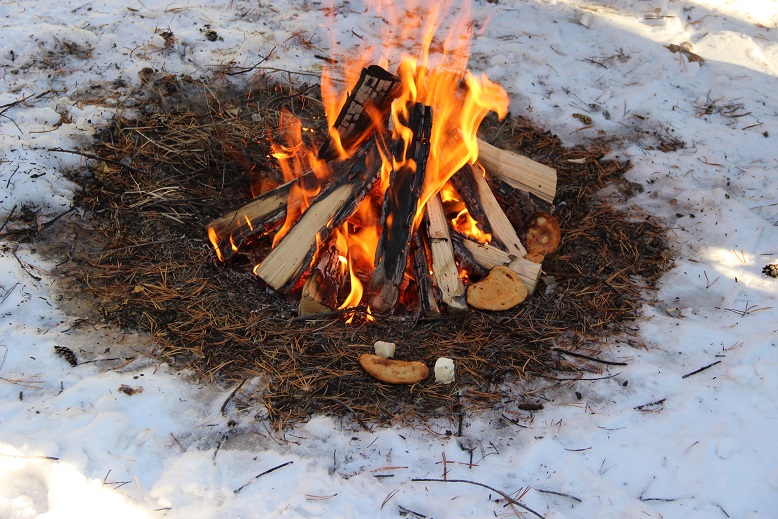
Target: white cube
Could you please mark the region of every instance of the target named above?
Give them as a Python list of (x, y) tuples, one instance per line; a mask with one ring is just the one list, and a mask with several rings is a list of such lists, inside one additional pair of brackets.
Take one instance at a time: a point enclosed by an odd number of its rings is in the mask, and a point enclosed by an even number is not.
[(375, 341), (374, 346), (375, 354), (380, 357), (384, 358), (388, 358), (393, 357), (395, 352), (396, 344), (394, 343), (383, 341)]
[(449, 358), (438, 358), (434, 366), (434, 370), (436, 382), (448, 384), (454, 381), (455, 377), (455, 370), (454, 361)]

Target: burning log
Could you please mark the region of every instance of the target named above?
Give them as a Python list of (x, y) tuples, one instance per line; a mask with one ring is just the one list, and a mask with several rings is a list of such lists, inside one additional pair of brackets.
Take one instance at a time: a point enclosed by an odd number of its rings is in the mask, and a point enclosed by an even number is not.
[(345, 284), (345, 269), (335, 241), (331, 239), (326, 249), (320, 252), (320, 256), (315, 268), (304, 284), (298, 310), (298, 316), (314, 315), (331, 312), (336, 309), (338, 296), (341, 289)]
[[(375, 64), (363, 69), (357, 83), (341, 109), (332, 129), (336, 132), (340, 141), (340, 146), (343, 150), (351, 151), (371, 135), (371, 126), (375, 125), (375, 120), (383, 121), (389, 113), (392, 101), (399, 95), (401, 79)], [(318, 158), (325, 160), (330, 160), (339, 156), (339, 148), (331, 134), (329, 138), (318, 150)]]
[(556, 193), (557, 175), (554, 169), (512, 152), (498, 148), (478, 138), (479, 155), (477, 159), (488, 173), (499, 178), (515, 188), (524, 190), (534, 194), (549, 203), (553, 202)]
[(426, 205), (426, 218), (432, 262), (432, 270), (435, 284), (439, 291), (442, 301), (451, 313), (467, 311), (465, 300), (465, 288), (458, 271), (454, 256), (454, 252), (448, 224), (439, 194), (429, 199)]
[(372, 138), (352, 157), (340, 169), (340, 173), (335, 182), (327, 188), (323, 190), (266, 258), (255, 270), (255, 274), (275, 289), (283, 292), (288, 291), (305, 271), (316, 251), (317, 244), (326, 240), (334, 228), (338, 227), (355, 212), (359, 203), (372, 189), (377, 180), (381, 165), (377, 144)]
[[(297, 178), (261, 195), (238, 209), (212, 221), (207, 227), (209, 236), (221, 261), (228, 261), (244, 242), (249, 238), (263, 234), (269, 230), (286, 216), (289, 205), (289, 196), (296, 186), (309, 189), (315, 186), (318, 181), (316, 177), (311, 171)], [(302, 205), (303, 199), (292, 200), (292, 204)]]
[(430, 274), (429, 261), (426, 244), (421, 230), (417, 230), (413, 235), (412, 244), (412, 260), (419, 296), (421, 315), (428, 317), (439, 317), (441, 314), (435, 295)]
[(407, 262), (414, 221), (425, 174), (426, 164), (429, 154), (432, 123), (432, 112), (430, 107), (416, 102), (411, 108), (407, 126), (413, 133), (412, 141), (408, 143), (405, 161), (399, 168), (391, 172), (390, 185), (386, 192), (383, 205), (382, 230), (375, 256), (375, 269), (371, 277), (370, 290), (372, 294), (370, 305), (376, 312), (387, 313), (392, 311), (397, 301)]
[(504, 246), (509, 254), (512, 254), (519, 258), (523, 258), (527, 252), (517, 235), (516, 231), (497, 201), (486, 180), (483, 176), (479, 167), (466, 164), (463, 168), (458, 171), (451, 179), (452, 183), (462, 196), (470, 214), (482, 214), (488, 223), (494, 238)]

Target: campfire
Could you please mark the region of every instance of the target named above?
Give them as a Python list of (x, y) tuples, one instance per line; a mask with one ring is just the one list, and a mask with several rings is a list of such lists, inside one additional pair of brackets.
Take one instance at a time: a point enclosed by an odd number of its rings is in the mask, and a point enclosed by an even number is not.
[[(552, 213), (557, 171), (520, 155), (492, 146), (476, 137), (479, 125), (491, 110), (504, 118), (508, 108), (508, 93), (484, 76), (476, 76), (466, 70), (470, 38), (447, 38), (442, 47), (447, 50), (436, 64), (431, 61), (436, 25), (433, 21), (425, 27), (417, 57), (404, 56), (392, 74), (384, 57), (381, 64), (341, 63), (324, 71), (321, 92), (330, 126), (328, 135), (314, 135), (287, 111), (280, 117), (280, 130), (285, 142), (273, 142), (272, 151), (283, 174), (283, 184), (265, 181), (253, 187), (253, 201), (211, 222), (206, 229), (219, 260), (226, 262), (243, 251), (259, 258), (253, 273), (275, 291), (298, 298), (300, 316), (339, 312), (371, 321), (374, 314), (409, 314), (431, 317), (467, 311), (469, 307), (487, 310), (504, 310), (518, 305), (536, 289), (544, 257), (560, 245), (560, 230)], [(333, 76), (339, 66), (344, 72), (347, 95), (334, 87)]]

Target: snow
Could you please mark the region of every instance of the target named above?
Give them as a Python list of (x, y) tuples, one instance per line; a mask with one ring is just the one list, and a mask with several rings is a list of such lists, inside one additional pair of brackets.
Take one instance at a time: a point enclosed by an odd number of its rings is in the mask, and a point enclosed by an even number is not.
[[(220, 407), (234, 389), (198, 383), (191, 374), (138, 353), (150, 350), (146, 339), (98, 325), (83, 325), (78, 309), (59, 304), (51, 262), (34, 244), (0, 243), (0, 517), (219, 517), (398, 517), (406, 509), (436, 519), (512, 515), (495, 491), (465, 483), (411, 481), (422, 478), (476, 481), (508, 493), (529, 489), (520, 502), (548, 518), (773, 517), (778, 506), (778, 356), (777, 281), (761, 274), (762, 266), (778, 261), (778, 189), (775, 177), (778, 130), (778, 3), (770, 0), (626, 0), (592, 3), (569, 0), (500, 0), (471, 6), (477, 30), (469, 67), (504, 86), (511, 96), (511, 109), (575, 145), (607, 137), (613, 155), (633, 162), (627, 178), (645, 189), (626, 203), (637, 214), (654, 215), (667, 223), (677, 260), (636, 326), (643, 344), (626, 344), (613, 337), (607, 355), (629, 365), (610, 368), (607, 379), (581, 381), (562, 386), (543, 410), (515, 415), (517, 426), (485, 415), (467, 417), (462, 438), (446, 434), (446, 424), (433, 423), (426, 428), (353, 429), (350, 423), (321, 415), (285, 433), (271, 429), (260, 403), (235, 418), (241, 425), (230, 429)], [(43, 222), (69, 209), (75, 187), (62, 174), (83, 164), (82, 158), (48, 150), (87, 148), (95, 131), (108, 123), (143, 68), (207, 78), (225, 64), (277, 68), (279, 78), (314, 82), (332, 40), (347, 50), (378, 36), (383, 24), (359, 0), (328, 6), (311, 0), (206, 2), (58, 1), (0, 2), (0, 225), (15, 206), (39, 207)], [(136, 359), (115, 370), (113, 363), (90, 362), (72, 368), (52, 351), (55, 346)], [(680, 45), (705, 59), (701, 65), (667, 49), (665, 45)], [(235, 396), (246, 400), (264, 381), (250, 380)], [(662, 141), (686, 144), (666, 153), (655, 149)], [(592, 127), (584, 129), (574, 112), (592, 117)], [(337, 24), (328, 23), (324, 9), (335, 13)], [(208, 29), (217, 31), (216, 42), (205, 38)], [(683, 376), (718, 361), (697, 375)]]

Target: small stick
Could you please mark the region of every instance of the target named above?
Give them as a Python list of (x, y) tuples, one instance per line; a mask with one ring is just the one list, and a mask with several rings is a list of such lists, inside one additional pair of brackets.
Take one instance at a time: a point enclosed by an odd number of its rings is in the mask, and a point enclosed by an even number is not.
[(250, 484), (255, 480), (263, 476), (293, 463), (293, 461), (290, 461), (283, 463), (265, 471), (261, 473), (256, 476), (251, 480), (240, 487), (234, 491), (235, 494), (239, 493), (243, 489)]
[(542, 493), (555, 495), (565, 497), (567, 497), (574, 500), (578, 502), (582, 502), (582, 499), (565, 493), (555, 491), (539, 489), (536, 488), (535, 490)]
[(186, 450), (184, 447), (173, 433), (170, 433), (170, 435), (175, 442), (180, 448), (182, 452), (186, 452)]
[(555, 351), (571, 356), (581, 358), (592, 361), (608, 365), (621, 366), (625, 366), (629, 364), (622, 362), (607, 361), (594, 357), (574, 352), (561, 348), (555, 347), (551, 347), (550, 350)]
[(684, 379), (691, 376), (699, 373), (707, 369), (720, 363), (722, 362), (719, 360), (693, 371), (682, 376), (682, 379)]
[(49, 148), (47, 151), (58, 153), (67, 153), (81, 156), (88, 159), (102, 161), (116, 165), (136, 173), (148, 174), (147, 172), (138, 168), (125, 164), (120, 161), (115, 160), (88, 153), (75, 150), (70, 150), (59, 148)]
[(220, 412), (223, 416), (225, 412), (225, 409), (228, 403), (235, 395), (241, 388), (245, 383), (247, 379), (245, 377), (233, 390), (230, 394), (225, 400), (220, 409)]
[(12, 217), (14, 213), (17, 208), (17, 205), (14, 205), (10, 211), (7, 215), (1, 226), (0, 224), (0, 232), (5, 228), (8, 222)]
[(76, 207), (71, 207), (71, 208), (49, 220), (40, 224), (23, 228), (10, 230), (0, 233), (0, 237), (13, 236), (30, 232), (34, 232), (37, 234), (41, 234), (43, 230), (44, 230), (52, 225), (62, 217), (74, 211)]
[(638, 410), (642, 410), (649, 407), (656, 406), (663, 404), (666, 400), (666, 398), (664, 398), (657, 401), (637, 406), (633, 409)]
[(517, 506), (533, 514), (540, 519), (544, 519), (544, 516), (519, 502), (506, 493), (493, 487), (475, 481), (458, 479), (445, 479), (423, 478), (414, 478), (410, 481), (417, 482), (433, 482), (456, 483), (465, 483), (482, 487), (492, 491), (500, 495), (509, 503)]

